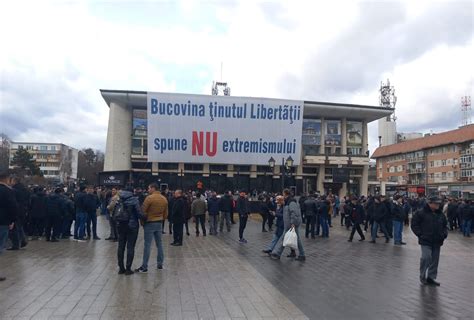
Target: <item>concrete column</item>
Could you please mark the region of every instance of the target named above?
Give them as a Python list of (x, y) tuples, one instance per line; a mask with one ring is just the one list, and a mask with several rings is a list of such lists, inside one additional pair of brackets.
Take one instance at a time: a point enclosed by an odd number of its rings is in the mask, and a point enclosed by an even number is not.
[(347, 119), (345, 118), (343, 118), (341, 122), (341, 153), (342, 155), (346, 155), (347, 153)]
[(362, 155), (364, 155), (365, 157), (367, 150), (368, 152), (368, 125), (367, 121), (363, 121), (362, 124), (362, 132), (363, 130), (362, 137)]
[(251, 165), (250, 168), (250, 178), (257, 178), (257, 165)]
[(317, 189), (322, 195), (324, 192), (324, 183), (325, 169), (325, 165), (323, 164), (322, 163), (319, 167), (319, 169), (317, 179)]
[(131, 170), (132, 132), (132, 109), (123, 104), (120, 104), (115, 102), (111, 102), (109, 108), (109, 117), (104, 164), (104, 171)]
[(203, 177), (209, 177), (210, 171), (209, 172), (210, 168), (210, 165), (208, 163), (204, 163), (206, 164), (203, 164)]
[(321, 118), (321, 139), (320, 154), (325, 154), (325, 122), (324, 118)]
[(368, 165), (364, 165), (363, 167), (362, 176), (360, 180), (360, 195), (364, 195), (367, 196), (368, 194), (368, 170), (369, 166)]
[(231, 178), (234, 177), (234, 171), (233, 173), (234, 167), (234, 165), (230, 164), (231, 165), (227, 165), (227, 178)]
[(385, 181), (381, 181), (380, 184), (380, 194), (382, 195), (386, 195), (386, 183)]

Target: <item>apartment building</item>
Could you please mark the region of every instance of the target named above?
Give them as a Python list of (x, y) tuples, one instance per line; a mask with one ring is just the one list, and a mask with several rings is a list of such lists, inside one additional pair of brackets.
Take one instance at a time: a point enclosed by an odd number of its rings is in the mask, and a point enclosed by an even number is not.
[(64, 183), (68, 181), (77, 179), (78, 161), (78, 150), (69, 146), (59, 143), (45, 143), (23, 142), (11, 142), (10, 147), (10, 168), (13, 168), (11, 162), (16, 151), (21, 147), (25, 149), (30, 153), (42, 172), (44, 177), (47, 178), (53, 179), (59, 182)]
[(427, 135), (421, 138), (410, 140), (376, 149), (372, 156), (376, 161), (377, 178), (381, 186), (381, 192), (390, 193), (405, 193), (411, 196), (416, 195), (448, 195), (460, 197), (474, 197), (474, 169), (472, 165), (474, 158), (474, 125), (467, 125), (451, 131)]

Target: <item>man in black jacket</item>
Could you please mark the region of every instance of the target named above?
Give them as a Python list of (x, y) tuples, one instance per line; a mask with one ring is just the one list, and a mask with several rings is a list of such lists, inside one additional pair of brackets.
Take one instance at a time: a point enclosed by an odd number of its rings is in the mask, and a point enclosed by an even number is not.
[[(1, 254), (7, 241), (8, 237), (8, 232), (12, 229), (17, 218), (18, 206), (15, 196), (14, 192), (9, 186), (9, 177), (8, 172), (0, 172), (0, 254)], [(0, 281), (4, 281), (5, 277), (0, 277)]]
[(173, 227), (173, 243), (170, 245), (177, 246), (182, 246), (183, 240), (183, 227), (185, 220), (185, 215), (187, 204), (188, 206), (187, 200), (182, 194), (182, 190), (176, 190), (174, 194), (174, 200), (171, 202), (173, 203), (170, 222)]
[(247, 241), (243, 236), (244, 231), (246, 227), (247, 221), (250, 214), (250, 209), (249, 200), (248, 200), (245, 192), (243, 191), (242, 190), (236, 204), (236, 211), (239, 215), (239, 243), (247, 243)]
[(364, 241), (365, 237), (360, 226), (363, 222), (365, 218), (365, 215), (363, 207), (358, 202), (358, 198), (354, 196), (351, 199), (351, 204), (349, 205), (350, 211), (350, 218), (353, 224), (352, 230), (348, 242), (352, 242), (353, 237), (355, 233), (355, 231), (357, 231), (361, 239), (358, 241)]
[(226, 223), (227, 231), (230, 232), (231, 228), (231, 216), (233, 213), (233, 200), (231, 191), (227, 191), (225, 195), (219, 200), (220, 220), (220, 232), (223, 232), (224, 220)]
[(385, 218), (387, 214), (387, 209), (385, 204), (381, 202), (381, 196), (375, 196), (373, 200), (374, 202), (372, 206), (372, 218), (373, 220), (371, 228), (371, 239), (370, 243), (376, 243), (376, 239), (378, 230), (380, 226), (380, 228), (384, 234), (387, 244), (390, 240), (385, 224)]
[(309, 197), (304, 201), (301, 207), (301, 211), (305, 213), (304, 214), (306, 218), (306, 228), (305, 237), (308, 238), (310, 233), (312, 239), (315, 239), (315, 225), (317, 216), (318, 208), (317, 203), (314, 196), (314, 191), (311, 190), (309, 193)]
[(441, 247), (448, 234), (447, 222), (446, 218), (440, 209), (441, 200), (437, 197), (430, 197), (428, 201), (427, 205), (416, 213), (412, 219), (411, 226), (412, 230), (418, 238), (422, 253), (420, 261), (420, 280), (422, 284), (426, 284), (438, 286), (441, 284), (436, 281), (440, 252)]
[(14, 227), (11, 231), (11, 235), (12, 247), (6, 250), (19, 250), (21, 246), (21, 248), (26, 246), (27, 244), (24, 228), (26, 224), (27, 220), (28, 209), (30, 200), (30, 193), (28, 189), (22, 184), (18, 178), (13, 178), (13, 184), (12, 188), (14, 191), (18, 206), (18, 215), (17, 220)]
[(56, 188), (53, 193), (48, 196), (47, 201), (47, 216), (46, 237), (46, 241), (57, 242), (61, 232), (62, 219), (65, 213), (66, 208), (64, 199), (61, 195), (62, 189), (60, 188)]
[[(87, 216), (86, 230), (87, 232), (87, 240), (92, 238), (95, 240), (100, 240), (97, 234), (97, 215), (96, 211), (100, 204), (99, 200), (97, 196), (94, 192), (93, 186), (89, 186), (86, 190), (86, 194), (83, 201), (86, 208)], [(92, 226), (92, 233), (91, 230), (91, 224)]]

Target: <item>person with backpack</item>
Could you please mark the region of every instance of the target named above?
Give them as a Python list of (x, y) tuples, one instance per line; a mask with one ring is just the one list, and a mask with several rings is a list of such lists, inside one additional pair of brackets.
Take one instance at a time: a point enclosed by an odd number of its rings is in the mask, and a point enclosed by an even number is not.
[[(131, 268), (133, 262), (136, 242), (139, 230), (139, 220), (145, 219), (145, 217), (140, 206), (138, 197), (133, 194), (133, 188), (127, 187), (119, 193), (119, 199), (115, 206), (113, 215), (117, 224), (118, 238), (118, 245), (117, 254), (119, 270), (118, 274), (130, 275), (134, 273)], [(126, 265), (124, 262), (125, 248), (127, 250)]]
[(299, 228), (302, 222), (301, 210), (299, 204), (291, 195), (291, 191), (288, 189), (284, 189), (283, 192), (284, 201), (283, 208), (283, 214), (284, 230), (282, 239), (278, 243), (273, 250), (271, 254), (271, 259), (278, 260), (283, 252), (284, 249), (283, 244), (283, 240), (285, 233), (293, 227), (297, 235), (297, 245), (299, 254), (297, 258), (294, 250), (293, 249), (288, 257), (292, 258), (296, 257), (296, 261), (305, 261), (305, 254), (300, 235)]

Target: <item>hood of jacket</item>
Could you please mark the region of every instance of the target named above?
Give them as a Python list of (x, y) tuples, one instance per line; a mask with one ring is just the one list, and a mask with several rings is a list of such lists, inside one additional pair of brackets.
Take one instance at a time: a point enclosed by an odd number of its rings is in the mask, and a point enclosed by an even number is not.
[(132, 206), (139, 204), (139, 202), (138, 197), (133, 194), (132, 192), (123, 190), (121, 191), (120, 192), (120, 198), (126, 206), (127, 205), (134, 205)]

